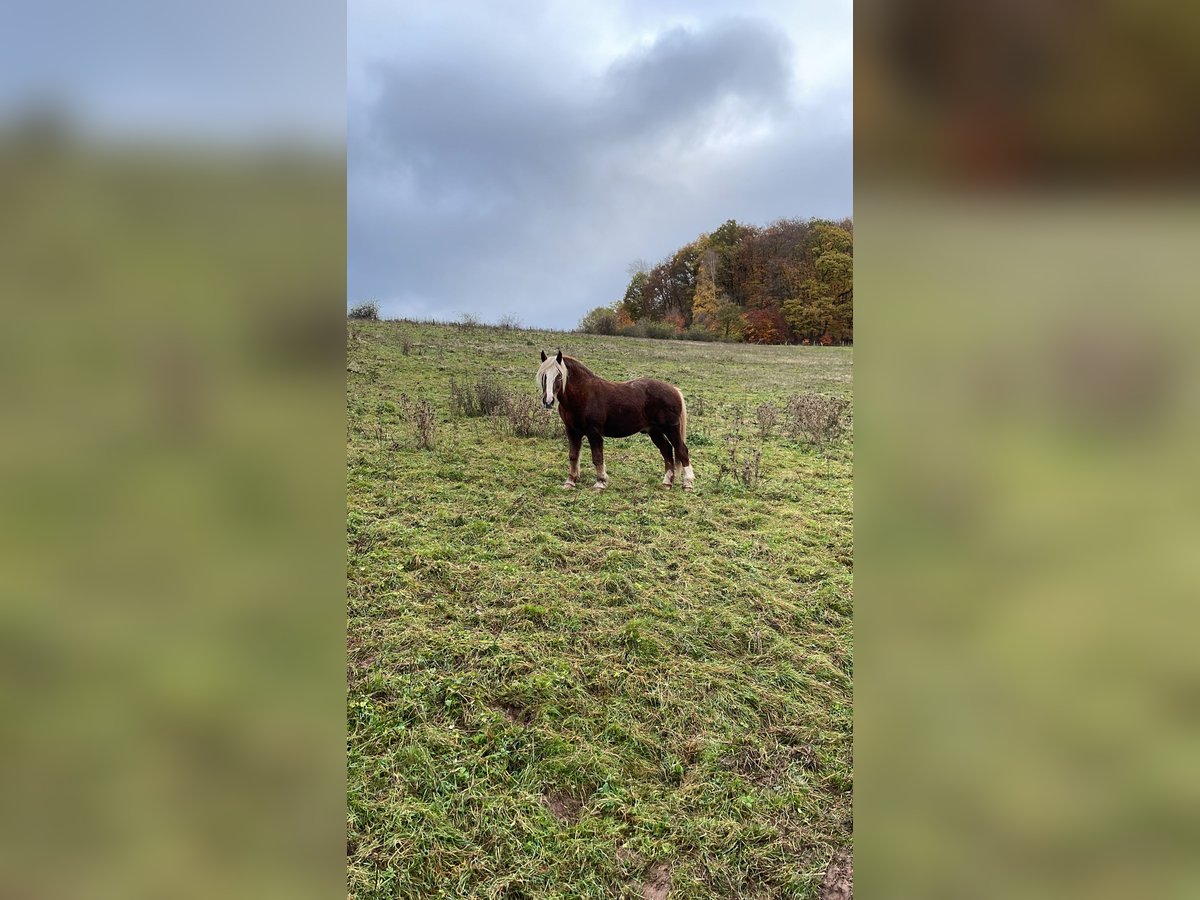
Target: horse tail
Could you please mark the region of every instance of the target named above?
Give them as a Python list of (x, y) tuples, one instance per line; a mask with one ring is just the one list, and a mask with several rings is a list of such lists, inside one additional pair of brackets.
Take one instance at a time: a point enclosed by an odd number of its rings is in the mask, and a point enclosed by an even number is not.
[(686, 402), (681, 390), (679, 394), (681, 402), (680, 428), (681, 442), (686, 446), (687, 432), (687, 424), (688, 418)]

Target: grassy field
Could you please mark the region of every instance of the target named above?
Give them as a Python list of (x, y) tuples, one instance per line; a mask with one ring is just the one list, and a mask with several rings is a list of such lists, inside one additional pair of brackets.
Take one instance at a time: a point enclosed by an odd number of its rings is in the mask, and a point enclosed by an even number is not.
[[(852, 447), (849, 434), (820, 448), (789, 435), (780, 423), (762, 438), (755, 412), (762, 403), (781, 409), (793, 394), (852, 395), (852, 350), (841, 348), (728, 345), (386, 322), (348, 325), (348, 892), (353, 897), (692, 898), (815, 897), (830, 859), (852, 843)], [(449, 382), (490, 374), (511, 391), (534, 400), (538, 350), (560, 348), (608, 379), (656, 376), (677, 384), (687, 396), (695, 491), (664, 490), (660, 455), (644, 435), (605, 442), (609, 490), (593, 493), (586, 443), (580, 491), (563, 491), (568, 456), (561, 433), (518, 438), (497, 419), (453, 415)], [(761, 449), (761, 477), (753, 487), (717, 474), (735, 430), (743, 458)], [(418, 400), (428, 400), (436, 423), (431, 448), (417, 449)]]

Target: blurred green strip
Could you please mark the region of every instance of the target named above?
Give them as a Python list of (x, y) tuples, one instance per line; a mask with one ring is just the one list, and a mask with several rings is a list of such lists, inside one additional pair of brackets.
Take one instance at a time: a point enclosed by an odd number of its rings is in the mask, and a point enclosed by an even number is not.
[(1200, 897), (1200, 703), (1200, 658), (1196, 651), (1200, 484), (1196, 476), (1200, 381), (1195, 352), (1200, 298), (1200, 206), (1195, 199), (939, 198), (878, 190), (860, 192), (858, 263), (857, 518), (856, 869), (862, 896), (928, 898)]
[(12, 897), (331, 897), (344, 888), (341, 858), (344, 836), (343, 451), (344, 163), (300, 150), (251, 154), (176, 147), (86, 145), (53, 131), (0, 132), (0, 294), (8, 300), (0, 336), (0, 568), (5, 599), (2, 622), (0, 882)]

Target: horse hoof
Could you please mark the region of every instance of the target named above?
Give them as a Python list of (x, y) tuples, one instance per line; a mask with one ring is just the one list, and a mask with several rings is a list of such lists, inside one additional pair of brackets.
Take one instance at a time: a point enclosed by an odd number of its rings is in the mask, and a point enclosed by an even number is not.
[(690, 491), (693, 490), (693, 484), (690, 482), (685, 482), (682, 488), (686, 491)]
[(598, 491), (606, 490), (607, 484), (602, 482), (596, 482), (593, 486), (593, 490)]
[(576, 483), (571, 481), (567, 481), (561, 486), (565, 490), (572, 490), (576, 488)]

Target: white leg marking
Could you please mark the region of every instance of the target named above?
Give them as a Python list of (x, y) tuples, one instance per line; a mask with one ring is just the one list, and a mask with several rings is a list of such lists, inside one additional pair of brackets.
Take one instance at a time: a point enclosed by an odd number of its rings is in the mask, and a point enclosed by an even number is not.
[(683, 486), (685, 490), (689, 490), (693, 488), (694, 475), (692, 467), (689, 465), (684, 468), (683, 476), (684, 474), (684, 481)]

